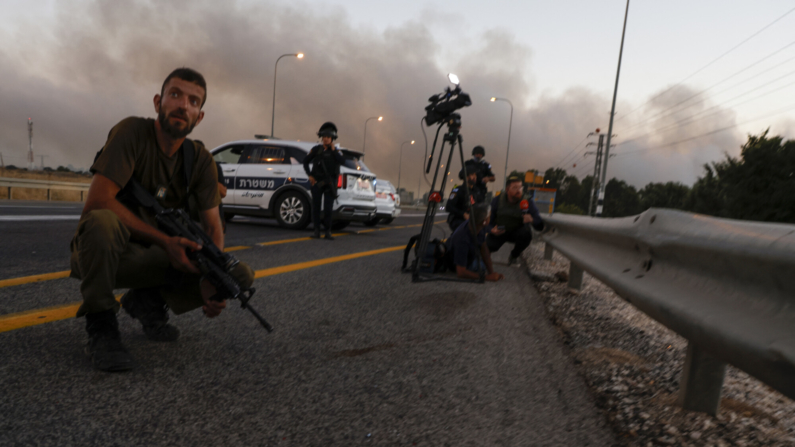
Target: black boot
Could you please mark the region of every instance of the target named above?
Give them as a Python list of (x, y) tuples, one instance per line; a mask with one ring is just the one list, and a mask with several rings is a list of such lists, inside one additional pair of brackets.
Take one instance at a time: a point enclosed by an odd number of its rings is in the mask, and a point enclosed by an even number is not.
[(324, 238), (328, 240), (332, 240), (335, 238), (332, 235), (330, 230), (328, 228), (325, 233), (325, 234)]
[(315, 227), (314, 232), (312, 236), (309, 237), (313, 238), (318, 239), (320, 238), (320, 229), (317, 227)]
[(86, 354), (90, 356), (93, 366), (98, 370), (110, 372), (126, 371), (132, 369), (134, 365), (133, 358), (121, 342), (116, 315), (112, 309), (86, 315), (86, 327), (89, 337)]
[(179, 331), (175, 326), (168, 324), (168, 307), (157, 288), (147, 288), (145, 289), (130, 289), (121, 299), (121, 304), (124, 309), (132, 318), (137, 319), (142, 323), (143, 330), (148, 339), (155, 341), (174, 341), (178, 339), (179, 335)]

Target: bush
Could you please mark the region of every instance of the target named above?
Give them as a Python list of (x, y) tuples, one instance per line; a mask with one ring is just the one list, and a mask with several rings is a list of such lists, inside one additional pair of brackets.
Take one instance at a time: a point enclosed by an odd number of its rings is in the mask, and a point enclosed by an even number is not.
[(554, 210), (559, 213), (566, 214), (579, 215), (583, 215), (584, 211), (576, 205), (567, 203), (563, 203)]

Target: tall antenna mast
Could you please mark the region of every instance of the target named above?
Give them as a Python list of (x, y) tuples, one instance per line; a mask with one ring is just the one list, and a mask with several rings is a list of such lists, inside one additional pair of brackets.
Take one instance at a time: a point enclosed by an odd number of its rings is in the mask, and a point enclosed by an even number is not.
[(28, 163), (28, 168), (32, 170), (35, 169), (35, 161), (32, 147), (33, 129), (33, 125), (32, 118), (29, 118), (28, 121), (29, 144)]

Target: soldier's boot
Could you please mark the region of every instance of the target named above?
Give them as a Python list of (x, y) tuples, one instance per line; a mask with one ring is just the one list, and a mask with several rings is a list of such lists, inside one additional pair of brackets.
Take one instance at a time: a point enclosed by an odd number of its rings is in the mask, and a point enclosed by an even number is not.
[(316, 227), (312, 236), (309, 236), (316, 239), (318, 239), (320, 238), (320, 229)]
[(130, 370), (134, 367), (134, 361), (131, 355), (121, 342), (116, 315), (113, 309), (86, 315), (86, 329), (90, 338), (84, 352), (90, 357), (94, 367), (99, 370), (109, 372), (118, 372)]
[(162, 341), (167, 342), (177, 340), (180, 334), (179, 329), (168, 323), (169, 318), (168, 311), (168, 307), (157, 288), (146, 288), (144, 289), (130, 289), (121, 299), (121, 304), (124, 309), (131, 317), (140, 321), (143, 327), (143, 330), (148, 339), (155, 341)]
[(329, 229), (327, 229), (325, 233), (324, 238), (328, 240), (334, 240), (334, 238), (331, 233), (331, 230)]

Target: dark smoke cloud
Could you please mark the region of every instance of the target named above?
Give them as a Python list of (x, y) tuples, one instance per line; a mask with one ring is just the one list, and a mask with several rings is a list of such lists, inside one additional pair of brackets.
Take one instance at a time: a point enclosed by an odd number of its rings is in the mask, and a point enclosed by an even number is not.
[[(462, 36), (462, 48), (443, 48), (430, 32), (440, 18), (412, 21), (381, 31), (353, 27), (342, 8), (326, 7), (321, 11), (298, 3), (290, 5), (266, 1), (254, 5), (230, 2), (180, 1), (105, 1), (59, 3), (56, 23), (30, 23), (17, 29), (39, 34), (33, 41), (22, 35), (0, 34), (0, 148), (7, 163), (23, 164), (28, 142), (25, 122), (30, 115), (35, 121), (34, 152), (51, 156), (44, 161), (51, 166), (70, 164), (87, 168), (111, 127), (128, 115), (155, 117), (152, 101), (166, 75), (175, 67), (188, 66), (203, 72), (209, 84), (205, 119), (192, 134), (211, 148), (231, 140), (244, 139), (270, 132), (274, 61), (283, 53), (305, 52), (305, 59), (283, 58), (278, 67), (275, 134), (281, 138), (315, 141), (318, 126), (329, 119), (338, 125), (341, 145), (361, 150), (365, 119), (382, 114), (384, 122), (370, 121), (367, 127), (366, 162), (377, 175), (397, 184), (399, 149), (403, 141), (416, 140), (418, 144), (405, 146), (400, 185), (416, 191), (425, 146), (419, 126), (428, 97), (444, 89), (448, 71), (460, 75), (463, 89), (472, 95), (474, 105), (462, 111), (464, 144), (467, 158), (474, 144), (484, 145), (500, 184), (505, 163), (510, 108), (505, 102), (489, 103), (490, 96), (509, 98), (514, 104), (509, 170), (544, 169), (555, 164), (597, 126), (606, 130), (610, 99), (576, 87), (558, 96), (541, 95), (529, 104), (536, 88), (532, 73), (532, 50), (503, 30), (492, 30), (477, 36)], [(611, 174), (639, 185), (678, 177), (681, 172), (641, 157), (627, 158), (620, 169), (611, 170)], [(677, 154), (685, 158), (712, 144), (711, 160), (740, 143), (735, 139), (722, 136), (654, 154)], [(648, 139), (631, 148), (655, 145), (661, 141)], [(727, 114), (702, 125), (734, 120)], [(681, 178), (692, 183), (698, 168)], [(461, 162), (452, 163), (452, 171), (457, 173)], [(441, 67), (442, 60), (453, 61)], [(685, 130), (691, 136), (697, 129)]]

